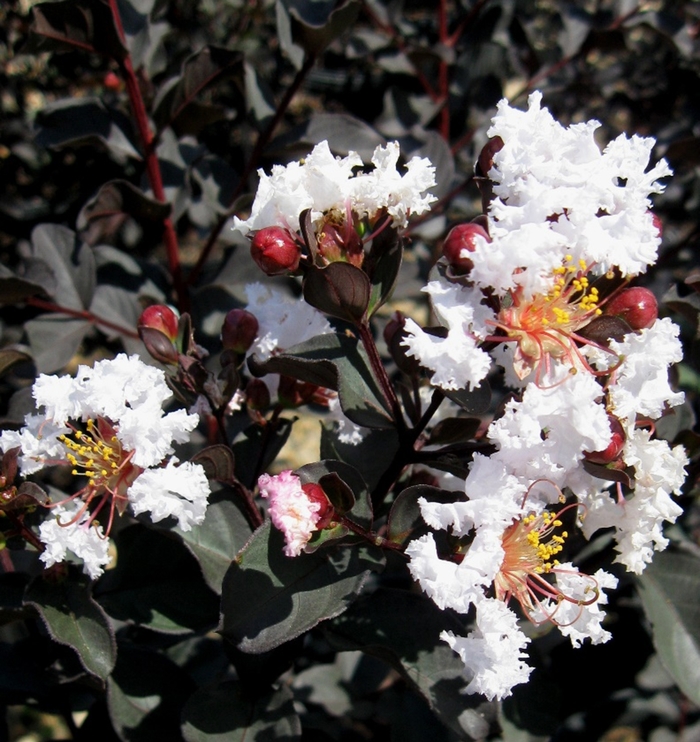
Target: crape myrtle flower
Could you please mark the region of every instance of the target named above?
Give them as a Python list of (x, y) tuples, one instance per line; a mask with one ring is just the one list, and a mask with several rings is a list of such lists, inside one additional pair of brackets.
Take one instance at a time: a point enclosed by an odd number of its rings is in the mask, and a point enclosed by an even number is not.
[(283, 533), (286, 544), (283, 552), (289, 557), (299, 556), (315, 531), (325, 527), (334, 511), (322, 489), (318, 484), (310, 483), (302, 484), (300, 478), (289, 469), (273, 476), (264, 474), (259, 477), (258, 484), (261, 496), (269, 501), (269, 514), (273, 525)]
[(315, 146), (311, 153), (301, 162), (292, 162), (286, 166), (274, 165), (270, 175), (259, 169), (260, 181), (249, 218), (245, 221), (235, 217), (233, 228), (245, 235), (252, 231), (274, 226), (296, 231), (300, 228), (299, 216), (304, 210), (310, 209), (313, 222), (319, 222), (334, 214), (344, 220), (348, 210), (359, 219), (367, 217), (371, 220), (382, 210), (388, 213), (395, 227), (406, 227), (409, 214), (420, 214), (428, 210), (435, 197), (424, 192), (435, 184), (435, 169), (426, 158), (414, 157), (407, 163), (403, 174), (396, 169), (400, 152), (398, 142), (393, 142), (376, 148), (371, 160), (374, 169), (365, 173), (363, 159), (355, 152), (351, 152), (345, 157), (334, 157), (328, 143), (324, 140)]
[[(203, 521), (210, 489), (203, 468), (190, 462), (178, 463), (172, 444), (187, 442), (199, 418), (182, 410), (165, 413), (162, 406), (172, 395), (162, 370), (146, 365), (136, 356), (120, 354), (115, 359), (96, 362), (93, 367), (79, 366), (75, 377), (40, 375), (33, 386), (33, 394), (39, 413), (25, 416), (25, 426), (19, 431), (4, 431), (0, 436), (0, 448), (5, 451), (19, 446), (18, 462), (22, 474), (28, 475), (48, 466), (68, 465), (81, 484), (77, 492), (54, 504), (52, 515), (40, 528), (40, 536), (46, 548), (41, 557), (47, 565), (63, 560), (68, 550), (83, 560), (85, 572), (94, 578), (107, 562), (106, 540), (116, 511), (121, 516), (130, 505), (133, 513), (149, 512), (154, 523), (172, 515), (184, 532)], [(101, 510), (109, 514), (105, 534), (96, 519)], [(102, 540), (103, 547), (97, 544), (96, 537)]]
[[(490, 173), (494, 195), (486, 216), (488, 238), (475, 233), (470, 241), (468, 282), (453, 283), (444, 276), (437, 276), (427, 287), (435, 313), (448, 330), (447, 338), (427, 334), (414, 323), (405, 342), (409, 352), (434, 372), (433, 383), (448, 390), (476, 386), (489, 371), (479, 344), (486, 339), (516, 345), (512, 360), (518, 379), (524, 379), (535, 369), (540, 384), (553, 363), (562, 362), (570, 366), (586, 365), (578, 348), (582, 340), (578, 332), (603, 311), (607, 297), (601, 296), (595, 280), (612, 272), (627, 280), (641, 273), (656, 260), (660, 234), (651, 209), (650, 195), (664, 190), (658, 180), (672, 173), (665, 160), (646, 171), (654, 139), (620, 135), (601, 152), (593, 137), (599, 122), (592, 121), (563, 128), (541, 104), (540, 92), (530, 95), (528, 111), (520, 111), (501, 101), (488, 134), (501, 140), (504, 146), (493, 154)], [(459, 294), (472, 305), (460, 314), (455, 310)]]
[[(666, 547), (662, 523), (675, 521), (681, 511), (670, 495), (680, 492), (687, 459), (682, 447), (651, 439), (650, 422), (684, 399), (668, 385), (668, 366), (682, 359), (678, 328), (669, 319), (658, 319), (655, 302), (640, 300), (640, 290), (624, 289), (627, 282), (655, 261), (661, 233), (650, 211), (649, 195), (663, 189), (657, 180), (671, 173), (664, 161), (646, 171), (654, 140), (621, 136), (600, 152), (593, 137), (597, 122), (561, 127), (541, 105), (541, 94), (534, 93), (524, 113), (501, 102), (488, 135), (499, 139), (488, 157), (494, 198), (488, 206), (486, 236), (472, 229), (468, 245), (458, 254), (444, 257), (426, 287), (435, 315), (448, 332), (442, 337), (424, 332), (416, 323), (407, 321), (404, 345), (432, 374), (432, 383), (447, 390), (476, 387), (491, 370), (493, 361), (504, 367), (506, 383), (520, 390), (486, 432), (496, 451), (489, 456), (475, 454), (464, 484), (466, 499), (452, 503), (420, 502), (422, 516), (431, 529), (448, 531), (458, 545), (453, 553), (440, 553), (432, 532), (407, 545), (411, 573), (437, 605), (464, 613), (476, 609), (476, 627), (468, 637), (442, 636), (464, 661), (469, 691), (501, 699), (529, 675), (524, 652), (528, 642), (511, 607), (515, 599), (523, 616), (535, 623), (550, 621), (578, 647), (585, 638), (596, 644), (611, 638), (602, 625), (607, 590), (616, 587), (616, 579), (602, 570), (587, 576), (557, 557), (567, 541), (559, 517), (567, 508), (575, 511), (572, 525), (589, 538), (600, 529), (614, 528), (618, 561), (640, 574), (655, 552)], [(602, 477), (606, 466), (633, 472), (634, 497), (626, 498), (621, 484)], [(609, 336), (585, 335), (594, 322), (616, 329)], [(553, 511), (565, 490), (571, 500), (563, 511)]]

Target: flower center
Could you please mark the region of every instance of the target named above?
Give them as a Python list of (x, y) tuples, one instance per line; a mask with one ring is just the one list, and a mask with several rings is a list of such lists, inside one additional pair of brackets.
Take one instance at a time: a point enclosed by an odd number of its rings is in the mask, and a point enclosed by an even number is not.
[(566, 258), (566, 265), (553, 269), (553, 288), (546, 294), (538, 295), (527, 301), (523, 301), (520, 288), (511, 295), (512, 304), (501, 309), (496, 325), (505, 331), (509, 337), (518, 343), (515, 360), (515, 369), (519, 378), (523, 378), (542, 362), (547, 365), (550, 358), (565, 358), (571, 362), (573, 353), (578, 356), (575, 345), (575, 333), (603, 311), (598, 308), (599, 297), (597, 288), (589, 285), (589, 280), (586, 274), (589, 268), (583, 260), (576, 266), (572, 264), (572, 258), (569, 254)]
[(91, 521), (108, 499), (113, 498), (113, 505), (121, 514), (128, 503), (126, 491), (143, 470), (131, 463), (132, 453), (124, 451), (112, 424), (102, 418), (87, 421), (85, 431), (74, 429), (71, 435), (63, 434), (58, 439), (67, 447), (66, 461), (73, 466), (72, 472), (73, 476), (82, 476), (87, 478), (87, 484), (69, 499), (81, 497), (88, 506), (95, 497), (102, 498), (92, 516)]

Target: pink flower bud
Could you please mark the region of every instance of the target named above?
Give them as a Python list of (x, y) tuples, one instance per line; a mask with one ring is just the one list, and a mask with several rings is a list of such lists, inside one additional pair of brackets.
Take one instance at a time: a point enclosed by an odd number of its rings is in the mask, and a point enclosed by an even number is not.
[(476, 238), (481, 237), (490, 242), (489, 235), (483, 227), (475, 223), (465, 223), (453, 227), (448, 234), (443, 244), (443, 254), (456, 272), (463, 274), (469, 273), (473, 267), (473, 262), (464, 252), (474, 252)]
[(224, 349), (233, 351), (237, 353), (244, 354), (251, 347), (257, 336), (259, 328), (259, 323), (255, 316), (247, 310), (236, 308), (228, 312), (224, 321), (221, 332), (222, 344)]
[(178, 333), (178, 317), (174, 311), (169, 307), (165, 305), (151, 305), (142, 312), (137, 324), (138, 328), (149, 328), (157, 330), (163, 334), (173, 342), (177, 339)]
[(651, 327), (658, 317), (658, 305), (654, 294), (649, 290), (643, 287), (630, 287), (617, 294), (609, 301), (605, 307), (606, 314), (623, 318), (633, 330), (639, 330)]
[(283, 275), (287, 273), (294, 272), (298, 269), (301, 256), (301, 246), (289, 230), (274, 226), (261, 229), (253, 234), (251, 245), (251, 256), (258, 266), (269, 276)]

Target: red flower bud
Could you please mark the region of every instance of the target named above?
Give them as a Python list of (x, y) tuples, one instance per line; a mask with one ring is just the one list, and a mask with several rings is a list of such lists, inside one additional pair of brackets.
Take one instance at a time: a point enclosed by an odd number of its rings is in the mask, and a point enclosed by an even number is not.
[(620, 317), (626, 321), (634, 331), (652, 327), (658, 316), (658, 305), (654, 293), (643, 287), (629, 287), (616, 295), (605, 305), (605, 314)]
[(258, 266), (269, 276), (283, 275), (297, 270), (301, 256), (301, 246), (289, 230), (278, 227), (269, 227), (256, 231), (253, 235), (251, 245), (251, 256)]
[(314, 529), (319, 530), (326, 528), (335, 516), (335, 511), (323, 489), (318, 483), (307, 483), (300, 486), (309, 500), (319, 504), (320, 508), (317, 512), (319, 518)]
[(474, 252), (475, 248), (475, 240), (478, 235), (490, 242), (490, 237), (484, 228), (476, 223), (465, 223), (453, 227), (448, 234), (443, 244), (443, 254), (456, 272), (464, 274), (470, 272), (473, 267), (473, 261), (465, 255), (463, 251)]
[(114, 72), (110, 71), (105, 74), (103, 81), (103, 85), (105, 89), (109, 90), (116, 91), (120, 90), (122, 84), (120, 79)]
[(170, 307), (163, 305), (151, 305), (143, 311), (137, 323), (138, 328), (146, 327), (160, 331), (162, 333), (172, 341), (176, 341), (178, 334), (178, 323), (179, 319), (177, 315)]
[(590, 462), (603, 465), (610, 463), (618, 459), (624, 446), (626, 438), (624, 430), (619, 420), (612, 415), (608, 415), (608, 420), (612, 434), (611, 440), (608, 446), (603, 451), (589, 452), (584, 452), (584, 457)]
[(224, 349), (233, 351), (237, 353), (244, 354), (251, 347), (257, 336), (259, 328), (259, 323), (255, 316), (247, 310), (236, 308), (228, 312), (224, 321), (221, 332), (222, 342)]

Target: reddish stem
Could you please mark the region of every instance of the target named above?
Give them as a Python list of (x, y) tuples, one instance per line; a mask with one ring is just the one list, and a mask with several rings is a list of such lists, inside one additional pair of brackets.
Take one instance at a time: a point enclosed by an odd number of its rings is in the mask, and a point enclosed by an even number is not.
[(26, 299), (26, 304), (49, 311), (66, 315), (78, 319), (82, 319), (90, 322), (110, 329), (120, 334), (135, 339), (139, 339), (138, 333), (131, 329), (128, 329), (106, 320), (86, 310), (75, 310), (35, 297), (30, 297)]
[[(449, 86), (448, 65), (443, 55), (440, 59), (438, 73), (438, 78), (439, 98), (442, 102), (442, 107), (440, 113), (440, 122), (439, 127), (441, 135), (446, 142), (449, 142), (450, 130), (449, 93)], [(450, 41), (448, 33), (447, 6), (447, 0), (440, 0), (438, 8), (439, 39), (444, 51), (447, 47)]]
[(232, 214), (236, 201), (243, 191), (251, 174), (256, 169), (263, 151), (275, 131), (292, 100), (306, 76), (315, 63), (316, 55), (309, 54), (282, 99), (272, 119), (266, 128), (259, 136), (245, 168), (229, 201), (229, 206), (226, 212), (222, 215), (210, 234), (194, 267), (188, 277), (187, 284), (191, 285), (195, 283), (219, 236)]
[[(131, 57), (128, 52), (123, 59), (117, 60), (126, 85), (132, 111), (142, 146), (148, 180), (156, 200), (162, 203), (167, 203), (160, 166), (155, 149), (155, 141), (136, 73), (133, 67)], [(188, 311), (188, 301), (182, 273), (177, 236), (174, 225), (170, 217), (163, 219), (163, 238), (166, 249), (170, 273), (172, 278), (178, 301), (178, 305), (181, 311)], [(118, 34), (126, 48), (126, 39), (117, 0), (108, 0)]]

